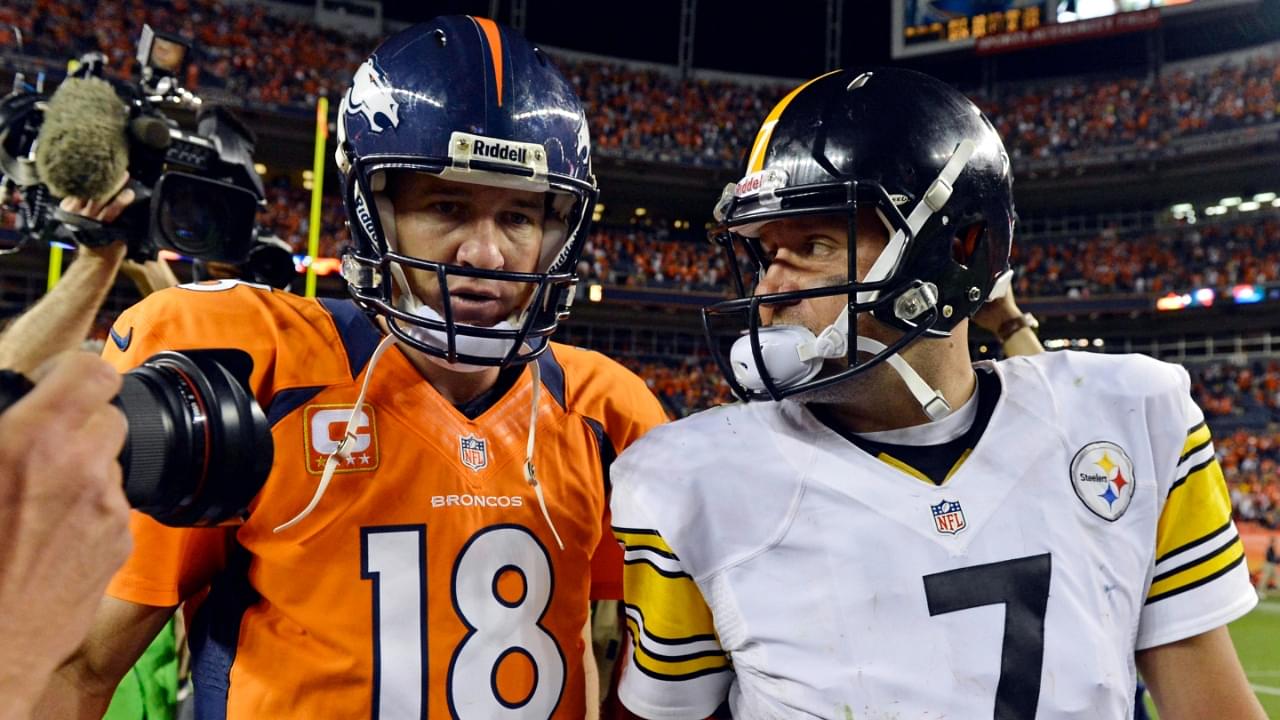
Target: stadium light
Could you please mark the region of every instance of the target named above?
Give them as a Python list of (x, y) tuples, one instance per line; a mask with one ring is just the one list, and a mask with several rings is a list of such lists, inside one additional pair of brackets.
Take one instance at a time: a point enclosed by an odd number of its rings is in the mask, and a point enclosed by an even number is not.
[(1219, 201), (1220, 205), (1228, 207), (1232, 207), (1241, 204), (1243, 198), (1236, 196), (1223, 198)]
[(1237, 285), (1232, 288), (1232, 294), (1235, 304), (1251, 304), (1261, 302), (1264, 298), (1263, 289), (1256, 285), (1241, 285)]
[(1105, 343), (1102, 338), (1095, 338), (1092, 343), (1095, 348), (1099, 348), (1103, 347)]
[(636, 207), (633, 214), (637, 217), (644, 217), (647, 213), (647, 209), (643, 207)]
[(1266, 192), (1264, 193), (1255, 194), (1252, 199), (1256, 202), (1261, 203), (1269, 203), (1275, 201), (1278, 197), (1275, 192)]
[(256, 172), (260, 175), (264, 175), (267, 173), (268, 169), (266, 165), (259, 162), (254, 164), (254, 168)]
[(603, 298), (603, 286), (598, 283), (592, 283), (588, 288), (588, 298), (590, 302), (601, 302)]
[(1239, 212), (1249, 212), (1258, 210), (1260, 207), (1260, 203), (1254, 201), (1242, 202), (1238, 207)]
[(1210, 216), (1226, 214), (1227, 208), (1220, 205), (1208, 206), (1210, 207), (1205, 208), (1205, 214)]
[(601, 202), (597, 202), (593, 208), (594, 213), (602, 213), (605, 209), (605, 205)]
[(1170, 210), (1174, 215), (1191, 212), (1192, 214), (1194, 211), (1194, 206), (1190, 203), (1179, 203), (1171, 206)]
[(314, 172), (309, 169), (302, 171), (302, 177), (304, 181), (310, 181), (314, 179)]
[(1276, 199), (1271, 202), (1272, 207), (1280, 207), (1280, 199)]

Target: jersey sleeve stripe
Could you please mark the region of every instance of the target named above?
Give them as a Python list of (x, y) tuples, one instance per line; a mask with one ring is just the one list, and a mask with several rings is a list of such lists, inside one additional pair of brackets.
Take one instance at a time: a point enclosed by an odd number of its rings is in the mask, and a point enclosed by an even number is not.
[(1202, 564), (1211, 562), (1220, 555), (1229, 551), (1238, 542), (1238, 537), (1232, 535), (1223, 542), (1217, 545), (1210, 551), (1197, 558), (1192, 559), (1180, 565), (1159, 572), (1151, 578), (1153, 587), (1168, 579), (1192, 569)]
[(1203, 470), (1212, 464), (1216, 466), (1216, 459), (1211, 452), (1209, 457), (1192, 467), (1183, 474), (1170, 486), (1169, 493), (1172, 496), (1173, 491), (1183, 485), (1190, 477)]
[(1234, 526), (1229, 518), (1225, 523), (1200, 537), (1177, 547), (1156, 558), (1156, 573), (1161, 572), (1161, 565), (1166, 564), (1168, 560), (1194, 549), (1226, 534), (1235, 535)]
[(633, 642), (632, 661), (636, 667), (648, 675), (657, 679), (669, 681), (682, 681), (729, 670), (729, 659), (722, 650), (710, 649), (680, 654), (655, 653), (643, 639), (647, 637), (641, 624), (636, 617), (628, 613), (627, 622)]
[(710, 610), (694, 581), (687, 575), (672, 577), (661, 573), (655, 566), (645, 563), (625, 563), (623, 568), (626, 605), (643, 612), (643, 617), (647, 618), (646, 629), (656, 639), (681, 642), (696, 636), (714, 636), (714, 623)]
[(661, 553), (672, 559), (678, 559), (674, 552), (666, 542), (656, 531), (613, 526), (612, 529), (616, 537), (625, 549), (644, 548)]
[(1184, 448), (1184, 452), (1180, 457), (1178, 461), (1179, 466), (1186, 462), (1189, 458), (1203, 450), (1207, 447), (1211, 447), (1212, 439), (1207, 437), (1201, 443), (1189, 448)]
[[(677, 638), (664, 637), (651, 632), (645, 622), (642, 609), (634, 605), (624, 603), (623, 607), (625, 614), (639, 624), (643, 632), (643, 638), (646, 643), (664, 646), (692, 646), (701, 643), (714, 643), (718, 648), (718, 639), (714, 631), (706, 633)], [(660, 651), (666, 653), (669, 651)]]
[(647, 554), (648, 555), (659, 557), (678, 562), (679, 558), (672, 552), (662, 549), (651, 544), (635, 544), (623, 542), (623, 549), (627, 551)]
[(1210, 431), (1205, 421), (1202, 420), (1187, 430), (1187, 438), (1184, 444), (1183, 453), (1185, 454), (1188, 449), (1199, 444), (1210, 437)]
[(1157, 529), (1156, 558), (1171, 558), (1175, 549), (1187, 546), (1220, 530), (1231, 519), (1231, 504), (1221, 469), (1215, 458), (1211, 458), (1191, 472), (1181, 481), (1180, 490), (1171, 492), (1162, 510)]
[(1154, 585), (1146, 601), (1148, 605), (1196, 588), (1211, 582), (1231, 571), (1245, 560), (1242, 543), (1237, 542), (1231, 551), (1220, 556), (1221, 560), (1213, 563), (1207, 564), (1213, 568), (1206, 567), (1195, 574), (1199, 576), (1195, 579), (1185, 578), (1185, 584), (1175, 585), (1169, 584), (1157, 590)]
[(644, 564), (650, 567), (661, 576), (674, 579), (681, 578), (691, 578), (688, 574), (679, 569), (678, 565), (673, 568), (658, 561), (653, 558), (635, 555), (631, 551), (627, 551), (624, 556), (624, 565), (640, 564)]

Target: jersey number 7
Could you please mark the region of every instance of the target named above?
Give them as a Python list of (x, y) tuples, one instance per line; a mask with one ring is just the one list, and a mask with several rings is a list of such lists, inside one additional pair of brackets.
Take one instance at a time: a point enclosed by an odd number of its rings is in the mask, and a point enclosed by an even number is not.
[[(463, 546), (454, 564), (451, 586), (453, 605), (468, 632), (450, 659), (447, 686), (448, 703), (454, 718), (549, 718), (559, 704), (565, 679), (565, 658), (554, 638), (539, 622), (550, 602), (553, 580), (549, 554), (527, 528), (516, 525), (494, 525), (476, 532)], [(372, 718), (426, 718), (427, 666), (426, 525), (362, 528), (362, 578), (372, 582), (374, 680)], [(509, 696), (499, 687), (499, 669), (508, 661), (532, 666), (533, 685)], [(518, 588), (514, 594), (501, 590), (503, 583)]]
[(1044, 644), (1044, 626), (1051, 574), (1051, 557), (1048, 553), (923, 576), (930, 616), (934, 616), (994, 604), (1005, 604), (1005, 617), (1000, 675), (996, 690), (994, 720), (1011, 720), (1035, 717), (1040, 687)]

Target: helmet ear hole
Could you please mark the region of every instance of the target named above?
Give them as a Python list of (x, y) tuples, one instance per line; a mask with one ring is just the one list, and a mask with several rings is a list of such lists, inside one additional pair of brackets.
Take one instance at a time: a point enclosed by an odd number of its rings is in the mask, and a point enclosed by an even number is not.
[(963, 266), (967, 267), (971, 265), (978, 243), (986, 231), (986, 221), (978, 221), (958, 230), (952, 241), (952, 257), (954, 261)]

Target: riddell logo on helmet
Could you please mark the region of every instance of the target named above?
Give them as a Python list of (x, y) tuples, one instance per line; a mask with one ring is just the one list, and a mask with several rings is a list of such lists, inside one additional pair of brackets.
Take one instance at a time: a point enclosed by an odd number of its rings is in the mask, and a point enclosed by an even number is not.
[(491, 141), (476, 139), (474, 142), (473, 155), (482, 157), (524, 165), (527, 164), (528, 150), (522, 147), (512, 146)]
[(371, 240), (376, 237), (375, 226), (362, 192), (356, 188), (355, 196), (357, 220), (366, 234)]
[(757, 172), (747, 176), (736, 184), (734, 191), (735, 197), (744, 197), (767, 191), (774, 190), (785, 186), (787, 177), (784, 171), (772, 169)]

